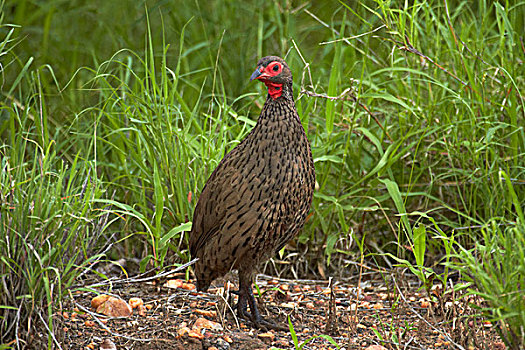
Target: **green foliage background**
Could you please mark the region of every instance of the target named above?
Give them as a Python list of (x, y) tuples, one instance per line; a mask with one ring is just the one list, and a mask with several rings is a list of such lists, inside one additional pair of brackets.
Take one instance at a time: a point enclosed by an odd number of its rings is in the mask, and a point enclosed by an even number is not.
[[(2, 75), (0, 109), (1, 198), (0, 239), (2, 289), (2, 334), (12, 334), (16, 321), (27, 322), (45, 299), (48, 306), (99, 260), (131, 256), (142, 258), (141, 268), (187, 261), (186, 233), (200, 189), (221, 158), (242, 139), (255, 123), (265, 97), (264, 87), (248, 81), (259, 57), (273, 53), (285, 57), (294, 72), (298, 110), (313, 148), (318, 184), (311, 217), (295, 243), (280, 257), (293, 263), (278, 271), (297, 276), (357, 272), (350, 263), (363, 255), (379, 265), (405, 264), (424, 282), (432, 270), (446, 282), (448, 268), (473, 267), (464, 273), (476, 273), (485, 248), (493, 243), (509, 258), (499, 263), (519, 268), (497, 272), (488, 265), (483, 276), (519, 291), (524, 287), (522, 250), (510, 251), (503, 232), (511, 231), (517, 247), (524, 247), (523, 212), (525, 201), (524, 37), (525, 1), (364, 1), (354, 2), (252, 1), (65, 1), (5, 0), (2, 7), (0, 58)], [(525, 309), (519, 294), (510, 303), (518, 313), (487, 313), (515, 322), (514, 340), (524, 342), (518, 328), (525, 323)], [(469, 286), (496, 297), (502, 291), (474, 279)], [(12, 309), (22, 306), (26, 312), (18, 315)], [(491, 237), (501, 237), (501, 241), (486, 241)]]

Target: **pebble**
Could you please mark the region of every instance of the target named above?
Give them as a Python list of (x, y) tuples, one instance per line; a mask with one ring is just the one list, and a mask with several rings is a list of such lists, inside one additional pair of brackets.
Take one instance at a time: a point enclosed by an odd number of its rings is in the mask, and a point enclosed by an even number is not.
[[(215, 346), (216, 346), (218, 350), (226, 350), (230, 349), (230, 345), (229, 342), (221, 338), (217, 338), (217, 339), (215, 342)], [(208, 349), (210, 349), (209, 347)]]

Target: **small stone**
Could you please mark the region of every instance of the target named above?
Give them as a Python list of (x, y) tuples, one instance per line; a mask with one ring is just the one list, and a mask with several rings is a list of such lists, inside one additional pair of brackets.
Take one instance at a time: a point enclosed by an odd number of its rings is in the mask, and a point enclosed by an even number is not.
[(105, 302), (99, 305), (96, 311), (98, 313), (100, 313), (110, 317), (128, 317), (132, 315), (132, 309), (130, 305), (123, 300), (118, 298), (113, 297), (109, 297)]
[(267, 333), (262, 333), (258, 334), (258, 337), (266, 343), (271, 343), (275, 339), (275, 335), (274, 334), (270, 332), (265, 332)]
[(387, 350), (386, 348), (380, 345), (372, 345), (368, 347), (364, 350)]
[(146, 309), (144, 305), (141, 305), (137, 308), (139, 316), (143, 317), (146, 316)]
[(144, 304), (143, 300), (140, 298), (130, 298), (129, 301), (129, 305), (130, 305), (132, 309), (138, 308), (139, 306), (143, 306)]
[(186, 334), (187, 334), (191, 331), (190, 330), (187, 326), (183, 326), (177, 330), (177, 332), (178, 336), (176, 337), (180, 338)]
[(226, 350), (230, 349), (230, 345), (229, 342), (228, 342), (222, 338), (217, 338), (215, 342), (216, 346), (221, 350)]
[(102, 294), (95, 297), (91, 300), (91, 307), (93, 310), (97, 310), (100, 305), (107, 301), (110, 297), (111, 296), (104, 294)]
[(115, 350), (117, 349), (115, 344), (109, 339), (104, 339), (100, 345), (100, 350)]
[(183, 283), (181, 287), (183, 289), (188, 290), (192, 290), (196, 289), (196, 286), (194, 284), (190, 283)]
[(188, 333), (188, 336), (193, 338), (202, 339), (204, 338), (204, 336), (203, 334), (199, 332), (194, 330), (190, 330)]
[(217, 316), (217, 312), (212, 310), (207, 310), (195, 309), (193, 312), (199, 315), (212, 318), (216, 318)]
[(233, 339), (229, 336), (228, 335), (224, 335), (223, 338), (226, 342), (231, 343), (233, 343)]
[(195, 322), (192, 328), (199, 331), (204, 328), (214, 330), (222, 330), (223, 328), (221, 324), (216, 322), (214, 322), (204, 318), (198, 318)]
[(169, 280), (163, 285), (166, 287), (175, 289), (177, 288), (181, 288), (184, 282), (183, 280), (179, 279), (175, 279), (173, 280)]
[(290, 309), (294, 309), (296, 305), (294, 304), (296, 303), (283, 303), (282, 302), (281, 307)]

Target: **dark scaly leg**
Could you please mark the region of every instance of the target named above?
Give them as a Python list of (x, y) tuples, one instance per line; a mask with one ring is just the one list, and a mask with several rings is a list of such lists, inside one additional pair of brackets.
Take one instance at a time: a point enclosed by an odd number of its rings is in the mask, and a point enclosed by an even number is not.
[[(239, 273), (239, 298), (237, 308), (238, 316), (243, 319), (250, 320), (256, 329), (271, 329), (281, 331), (287, 331), (288, 327), (281, 326), (270, 320), (265, 320), (260, 314), (252, 289), (252, 284), (251, 279), (244, 274)], [(247, 311), (247, 304), (250, 308), (250, 312)]]

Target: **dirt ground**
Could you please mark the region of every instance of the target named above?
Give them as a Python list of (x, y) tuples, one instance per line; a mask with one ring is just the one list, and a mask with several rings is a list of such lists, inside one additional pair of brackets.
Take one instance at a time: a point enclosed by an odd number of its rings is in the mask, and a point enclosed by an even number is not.
[[(418, 289), (418, 281), (405, 277), (398, 271), (385, 278), (384, 274), (371, 274), (361, 277), (361, 281), (349, 280), (287, 280), (259, 274), (254, 291), (264, 317), (287, 326), (290, 318), (294, 331), (270, 331), (253, 329), (234, 313), (236, 296), (230, 292), (236, 289), (235, 276), (214, 283), (207, 293), (197, 293), (191, 280), (185, 281), (183, 273), (162, 277), (144, 277), (91, 281), (83, 290), (70, 293), (70, 298), (55, 317), (56, 341), (63, 349), (202, 349), (217, 350), (240, 349), (302, 349), (380, 349), (506, 349), (493, 324), (475, 316), (475, 310), (471, 305), (481, 303), (473, 298), (451, 293), (443, 293), (438, 284), (429, 293)], [(124, 318), (109, 318), (96, 313), (91, 309), (91, 300), (98, 294), (107, 294), (127, 301), (131, 298), (139, 298), (145, 303), (141, 315), (135, 309), (132, 316)], [(43, 331), (35, 335), (35, 343), (41, 342), (48, 343)], [(298, 346), (294, 345), (294, 332)]]

